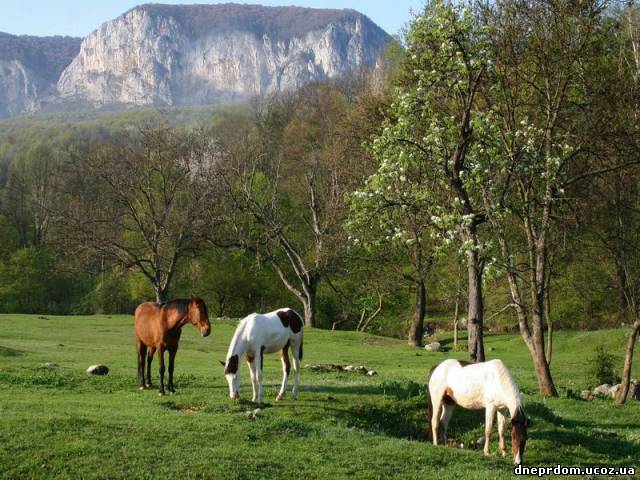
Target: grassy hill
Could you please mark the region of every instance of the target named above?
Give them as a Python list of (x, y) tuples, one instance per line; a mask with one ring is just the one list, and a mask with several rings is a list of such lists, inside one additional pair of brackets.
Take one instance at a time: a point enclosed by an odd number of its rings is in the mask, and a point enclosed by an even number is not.
[[(248, 403), (231, 401), (218, 359), (223, 359), (235, 324), (231, 321), (214, 322), (212, 335), (204, 340), (192, 326), (185, 327), (176, 362), (176, 395), (159, 397), (156, 390), (138, 391), (131, 316), (51, 317), (0, 315), (0, 478), (231, 478), (235, 479), (282, 478), (512, 478), (511, 459), (497, 456), (497, 436), (492, 443), (493, 457), (485, 458), (475, 442), (484, 430), (484, 413), (456, 410), (448, 433), (466, 446), (464, 450), (433, 446), (425, 441), (425, 374), (432, 365), (450, 356), (465, 358), (464, 353), (431, 353), (406, 347), (403, 342), (364, 334), (315, 330), (305, 332), (305, 364), (332, 363), (365, 365), (380, 372), (372, 378), (358, 373), (315, 373), (303, 369), (299, 399), (273, 403), (281, 375), (278, 355), (265, 355), (265, 400), (270, 404), (253, 420), (246, 415), (253, 407)], [(640, 405), (636, 401), (619, 408), (604, 399), (588, 402), (568, 398), (546, 399), (537, 395), (529, 357), (517, 335), (490, 335), (485, 339), (489, 357), (506, 360), (523, 391), (526, 410), (533, 422), (525, 458), (527, 465), (607, 465), (640, 467)], [(626, 329), (595, 332), (562, 332), (557, 335), (552, 371), (561, 391), (589, 386), (589, 360), (596, 345), (603, 344), (618, 354)], [(107, 377), (88, 377), (82, 372), (89, 365), (101, 361), (112, 369)], [(241, 366), (241, 396), (251, 398), (248, 368)], [(58, 369), (42, 369), (43, 362), (56, 362)], [(446, 347), (451, 340), (445, 335), (440, 339)]]

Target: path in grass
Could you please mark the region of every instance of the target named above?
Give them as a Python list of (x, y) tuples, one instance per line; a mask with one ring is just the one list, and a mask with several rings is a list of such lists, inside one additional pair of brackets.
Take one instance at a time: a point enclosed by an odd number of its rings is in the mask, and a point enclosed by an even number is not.
[[(224, 358), (235, 324), (231, 321), (214, 322), (212, 335), (204, 340), (192, 326), (185, 327), (176, 362), (176, 396), (159, 397), (156, 391), (139, 391), (136, 386), (135, 349), (130, 316), (51, 317), (0, 314), (0, 478), (155, 478), (172, 475), (187, 478), (387, 478), (512, 478), (511, 460), (496, 456), (497, 438), (492, 441), (494, 456), (486, 459), (475, 442), (483, 433), (483, 412), (455, 411), (449, 434), (467, 447), (463, 450), (432, 446), (425, 441), (425, 374), (434, 364), (450, 356), (464, 358), (464, 353), (431, 353), (406, 347), (401, 341), (352, 332), (306, 331), (303, 363), (363, 364), (380, 372), (378, 376), (368, 377), (358, 373), (314, 373), (303, 369), (299, 400), (274, 403), (281, 374), (278, 355), (265, 355), (265, 400), (270, 403), (254, 421), (245, 415), (253, 406), (231, 401), (218, 361)], [(547, 399), (537, 395), (528, 355), (517, 335), (487, 335), (486, 342), (488, 358), (503, 358), (523, 389), (526, 409), (534, 421), (524, 461), (531, 465), (640, 465), (640, 404), (633, 401), (620, 408), (605, 400), (587, 402), (565, 398)], [(552, 370), (560, 391), (579, 390), (588, 385), (588, 359), (598, 344), (620, 353), (625, 329), (596, 332), (563, 332), (557, 333)], [(112, 369), (107, 377), (87, 377), (83, 372), (89, 363), (105, 363)], [(241, 396), (251, 398), (247, 367), (241, 365)], [(40, 368), (44, 362), (55, 362), (59, 367), (54, 370)], [(449, 336), (438, 339), (448, 348)]]

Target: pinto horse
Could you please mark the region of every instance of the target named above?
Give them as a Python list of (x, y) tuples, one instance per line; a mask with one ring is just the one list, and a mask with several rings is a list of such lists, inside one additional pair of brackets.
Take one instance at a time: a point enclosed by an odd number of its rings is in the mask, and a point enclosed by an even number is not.
[[(191, 299), (180, 299), (161, 304), (150, 302), (143, 303), (136, 308), (135, 315), (135, 330), (137, 350), (138, 378), (140, 389), (151, 387), (151, 365), (154, 353), (158, 351), (159, 369), (159, 394), (164, 395), (164, 374), (165, 370), (164, 355), (165, 350), (169, 351), (168, 380), (168, 389), (170, 393), (175, 393), (173, 377), (175, 358), (183, 324), (191, 323), (199, 329), (203, 337), (209, 336), (211, 329), (207, 308), (203, 300), (192, 296)], [(147, 375), (145, 380), (145, 355), (147, 360)]]
[(245, 354), (250, 371), (253, 390), (253, 403), (262, 404), (263, 400), (263, 353), (272, 353), (280, 350), (283, 372), (283, 378), (281, 387), (276, 402), (284, 398), (291, 366), (288, 352), (290, 348), (293, 356), (294, 382), (292, 393), (293, 400), (297, 395), (300, 372), (300, 362), (302, 358), (303, 332), (303, 322), (298, 313), (291, 309), (285, 308), (264, 314), (254, 313), (241, 320), (237, 327), (229, 347), (226, 362), (220, 362), (224, 367), (224, 374), (229, 386), (230, 398), (239, 399), (239, 360)]
[(505, 413), (509, 412), (511, 420), (512, 438), (512, 451), (515, 464), (522, 464), (529, 420), (525, 415), (518, 386), (504, 363), (497, 359), (482, 363), (470, 364), (452, 359), (447, 359), (432, 369), (429, 380), (429, 393), (432, 407), (431, 418), (431, 425), (434, 445), (446, 444), (447, 427), (456, 404), (467, 409), (485, 409), (485, 432), (484, 455), (490, 455), (489, 442), (496, 412), (498, 417), (499, 446), (502, 456), (506, 455), (504, 439)]

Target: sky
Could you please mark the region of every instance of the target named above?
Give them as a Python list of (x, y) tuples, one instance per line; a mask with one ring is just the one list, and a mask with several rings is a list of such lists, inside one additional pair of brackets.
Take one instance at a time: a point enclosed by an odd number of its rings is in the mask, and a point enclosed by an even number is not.
[[(0, 32), (41, 36), (56, 35), (64, 35), (84, 37), (105, 22), (118, 16), (138, 4), (152, 2), (149, 0), (0, 0)], [(386, 31), (392, 35), (398, 32), (411, 17), (410, 10), (419, 11), (424, 4), (424, 0), (250, 0), (236, 0), (235, 3), (251, 3), (272, 6), (294, 5), (303, 7), (324, 8), (351, 8), (365, 14)], [(185, 4), (202, 3), (227, 3), (233, 0), (163, 0), (155, 3)]]

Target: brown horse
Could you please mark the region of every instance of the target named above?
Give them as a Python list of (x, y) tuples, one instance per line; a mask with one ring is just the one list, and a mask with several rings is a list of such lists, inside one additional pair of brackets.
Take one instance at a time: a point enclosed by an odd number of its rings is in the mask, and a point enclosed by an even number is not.
[[(211, 329), (207, 309), (203, 300), (192, 296), (192, 299), (180, 299), (161, 304), (150, 302), (143, 303), (136, 308), (135, 315), (135, 332), (137, 343), (138, 380), (141, 389), (151, 387), (151, 365), (154, 353), (158, 350), (159, 368), (159, 394), (164, 395), (164, 374), (165, 370), (164, 357), (165, 350), (169, 351), (168, 380), (168, 391), (174, 393), (173, 375), (175, 358), (183, 324), (191, 323), (199, 329), (203, 337), (209, 336)], [(145, 382), (145, 355), (147, 360), (147, 373)]]

